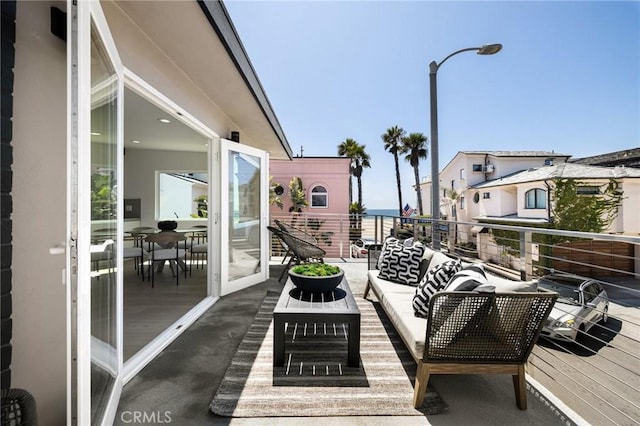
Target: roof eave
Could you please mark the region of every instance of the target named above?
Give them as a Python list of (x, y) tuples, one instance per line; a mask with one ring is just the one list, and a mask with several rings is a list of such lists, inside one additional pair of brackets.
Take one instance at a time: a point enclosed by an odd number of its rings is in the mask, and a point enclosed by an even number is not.
[(207, 19), (218, 36), (243, 79), (263, 112), (265, 117), (280, 141), (282, 147), (290, 158), (292, 158), (292, 150), (289, 144), (263, 88), (244, 48), (241, 42), (238, 34), (222, 1), (202, 0), (197, 0)]

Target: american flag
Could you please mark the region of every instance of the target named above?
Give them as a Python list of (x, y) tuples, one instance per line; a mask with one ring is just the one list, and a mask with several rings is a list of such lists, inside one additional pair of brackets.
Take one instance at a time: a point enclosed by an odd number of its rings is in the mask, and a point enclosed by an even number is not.
[(409, 217), (414, 213), (415, 209), (414, 209), (408, 205), (407, 203), (403, 209), (402, 214), (403, 217)]

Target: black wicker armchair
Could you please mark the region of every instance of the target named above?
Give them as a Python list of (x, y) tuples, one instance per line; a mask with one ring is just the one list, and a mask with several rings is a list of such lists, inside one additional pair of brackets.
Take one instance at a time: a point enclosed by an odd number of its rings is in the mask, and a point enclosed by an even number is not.
[[(310, 234), (299, 228), (292, 225), (287, 224), (279, 219), (274, 219), (274, 222), (278, 228), (283, 231), (300, 239), (312, 244), (317, 245), (317, 239)], [(284, 263), (287, 257), (291, 255), (292, 253), (291, 249), (288, 246), (284, 248), (288, 249), (287, 250), (283, 258), (282, 263)]]
[(281, 229), (270, 226), (267, 226), (268, 230), (272, 232), (276, 237), (280, 239), (284, 246), (290, 250), (291, 256), (279, 278), (280, 282), (292, 264), (308, 263), (315, 262), (324, 263), (323, 259), (326, 253), (326, 251), (315, 244), (288, 233)]

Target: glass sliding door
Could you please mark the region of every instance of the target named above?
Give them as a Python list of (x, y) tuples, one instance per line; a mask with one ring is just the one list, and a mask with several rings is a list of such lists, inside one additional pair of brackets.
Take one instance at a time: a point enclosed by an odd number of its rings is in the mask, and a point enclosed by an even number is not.
[(119, 269), (116, 264), (119, 258), (113, 241), (118, 241), (118, 147), (117, 143), (118, 123), (118, 93), (119, 85), (117, 75), (96, 29), (92, 23), (91, 38), (91, 60), (92, 64), (91, 83), (91, 173), (90, 177), (91, 191), (91, 228), (92, 242), (91, 257), (91, 379), (92, 423), (97, 425), (104, 416), (107, 402), (112, 392), (118, 372), (118, 343), (117, 328), (118, 282), (116, 273)]
[(221, 140), (222, 176), (223, 187), (228, 189), (222, 193), (222, 281), (222, 294), (224, 295), (264, 281), (268, 275), (266, 230), (268, 194), (267, 190), (268, 180), (267, 172), (268, 166), (268, 157), (265, 152), (226, 140)]
[(69, 352), (69, 416), (71, 424), (103, 424), (112, 422), (122, 386), (121, 323), (122, 247), (115, 242), (122, 240), (122, 122), (122, 67), (98, 2), (69, 2), (70, 23), (70, 54), (68, 64), (69, 97), (68, 102), (69, 109), (68, 182), (69, 246), (67, 262), (69, 273), (69, 333), (71, 337)]

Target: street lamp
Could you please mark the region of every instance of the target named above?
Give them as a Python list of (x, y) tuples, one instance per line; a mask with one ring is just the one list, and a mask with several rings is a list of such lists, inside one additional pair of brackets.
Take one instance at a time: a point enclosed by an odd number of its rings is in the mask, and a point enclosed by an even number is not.
[(478, 55), (492, 55), (499, 52), (502, 48), (502, 44), (490, 44), (479, 47), (466, 48), (454, 52), (450, 54), (439, 63), (432, 61), (429, 65), (430, 87), (430, 109), (431, 131), (431, 207), (432, 229), (432, 245), (434, 249), (440, 250), (440, 237), (437, 228), (437, 222), (440, 218), (439, 175), (438, 144), (437, 94), (437, 72), (444, 62), (453, 56), (466, 51), (476, 51)]

